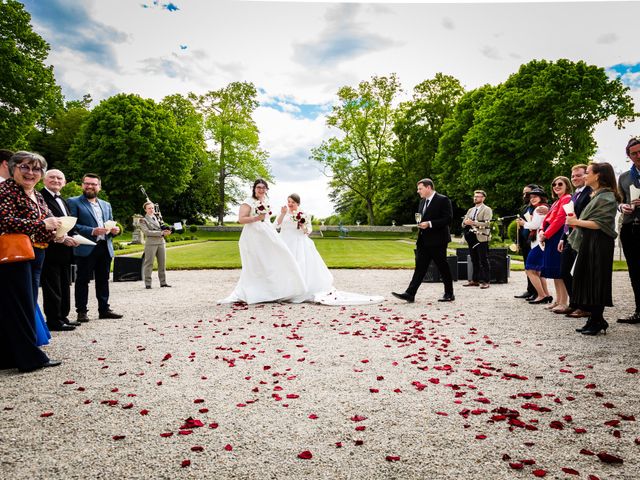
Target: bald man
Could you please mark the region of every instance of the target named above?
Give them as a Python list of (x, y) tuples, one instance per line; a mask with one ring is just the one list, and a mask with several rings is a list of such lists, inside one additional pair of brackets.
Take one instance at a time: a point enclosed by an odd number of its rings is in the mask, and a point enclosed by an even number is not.
[[(79, 244), (68, 235), (73, 235), (73, 230), (58, 242), (51, 242), (47, 248), (41, 276), (41, 284), (43, 295), (43, 308), (48, 327), (51, 331), (72, 331), (81, 323), (69, 321), (68, 317), (70, 310), (70, 274), (73, 257), (73, 247)], [(46, 172), (43, 182), (45, 186), (41, 192), (53, 216), (60, 217), (69, 215), (69, 209), (64, 199), (60, 196), (60, 192), (66, 183), (65, 175), (60, 170), (52, 169)]]

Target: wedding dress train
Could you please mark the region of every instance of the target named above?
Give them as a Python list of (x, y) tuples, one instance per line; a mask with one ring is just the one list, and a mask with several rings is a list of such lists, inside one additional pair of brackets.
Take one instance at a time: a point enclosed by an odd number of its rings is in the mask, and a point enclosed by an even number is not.
[(280, 236), (294, 257), (300, 269), (306, 288), (303, 296), (305, 301), (313, 302), (325, 305), (359, 305), (380, 303), (384, 301), (384, 296), (366, 295), (356, 293), (339, 291), (334, 288), (333, 284), (334, 280), (332, 275), (317, 250), (313, 241), (304, 233), (311, 230), (311, 225), (308, 221), (298, 229), (298, 222), (294, 220), (295, 214), (286, 213), (280, 226)]

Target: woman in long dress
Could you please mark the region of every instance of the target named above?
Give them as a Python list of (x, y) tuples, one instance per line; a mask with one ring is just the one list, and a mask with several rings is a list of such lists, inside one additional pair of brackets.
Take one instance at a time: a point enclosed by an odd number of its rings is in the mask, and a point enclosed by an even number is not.
[(241, 203), (239, 214), (239, 222), (243, 227), (239, 242), (239, 247), (242, 265), (240, 278), (232, 294), (217, 303), (230, 303), (242, 301), (251, 304), (276, 301), (284, 301), (299, 302), (303, 301), (306, 288), (304, 280), (297, 263), (289, 250), (271, 223), (269, 217), (271, 213), (267, 195), (268, 185), (265, 180), (257, 179), (253, 184), (252, 195)]
[(617, 234), (615, 230), (617, 209), (620, 198), (617, 188), (614, 170), (609, 163), (592, 163), (587, 168), (585, 181), (593, 190), (592, 199), (582, 212), (579, 220), (574, 216), (566, 216), (566, 224), (574, 228), (568, 239), (572, 248), (578, 252), (574, 267), (574, 287), (572, 299), (581, 309), (589, 311), (591, 315), (585, 325), (575, 330), (586, 335), (597, 335), (601, 330), (605, 333), (609, 325), (603, 315), (605, 306), (612, 306), (612, 277), (615, 241)]
[(280, 214), (276, 220), (276, 224), (280, 227), (280, 235), (284, 242), (291, 252), (300, 269), (305, 282), (306, 288), (303, 300), (328, 305), (358, 305), (379, 303), (385, 300), (383, 296), (365, 295), (349, 292), (337, 291), (333, 285), (333, 277), (309, 236), (312, 230), (311, 218), (300, 209), (300, 195), (293, 193), (287, 198), (287, 205), (282, 207)]

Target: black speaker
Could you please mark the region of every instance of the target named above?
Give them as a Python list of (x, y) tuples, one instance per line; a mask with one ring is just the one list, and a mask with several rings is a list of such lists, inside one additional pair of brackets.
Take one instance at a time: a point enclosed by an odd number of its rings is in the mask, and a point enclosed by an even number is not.
[(113, 282), (130, 281), (142, 281), (142, 266), (143, 260), (142, 258), (122, 257), (114, 257), (113, 278)]
[[(429, 283), (434, 283), (441, 282), (441, 277), (437, 267), (432, 260), (422, 282)], [(453, 256), (447, 256), (447, 261), (452, 277), (453, 281), (458, 281), (457, 256), (451, 255)]]
[(467, 258), (469, 254), (469, 248), (456, 248), (457, 266), (457, 270), (458, 280), (467, 280), (471, 277), (468, 277)]
[[(507, 248), (497, 248), (495, 249), (489, 249), (490, 281), (492, 283), (508, 283), (508, 278), (510, 274), (510, 257), (507, 253)], [(473, 264), (469, 255), (467, 263), (467, 278), (469, 279), (473, 278)]]

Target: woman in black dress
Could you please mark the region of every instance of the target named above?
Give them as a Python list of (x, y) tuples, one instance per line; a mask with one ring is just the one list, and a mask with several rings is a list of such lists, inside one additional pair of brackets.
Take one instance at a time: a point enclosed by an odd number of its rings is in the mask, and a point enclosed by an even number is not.
[(586, 170), (586, 184), (593, 189), (592, 199), (582, 212), (580, 219), (573, 216), (566, 216), (566, 224), (574, 228), (568, 239), (573, 249), (578, 252), (574, 268), (574, 289), (572, 299), (584, 310), (592, 313), (584, 327), (575, 330), (585, 335), (597, 335), (601, 330), (605, 333), (609, 325), (603, 316), (605, 306), (612, 306), (612, 272), (614, 252), (614, 241), (617, 236), (615, 229), (615, 221), (619, 196), (616, 185), (614, 170), (609, 163), (599, 163), (591, 162)]

